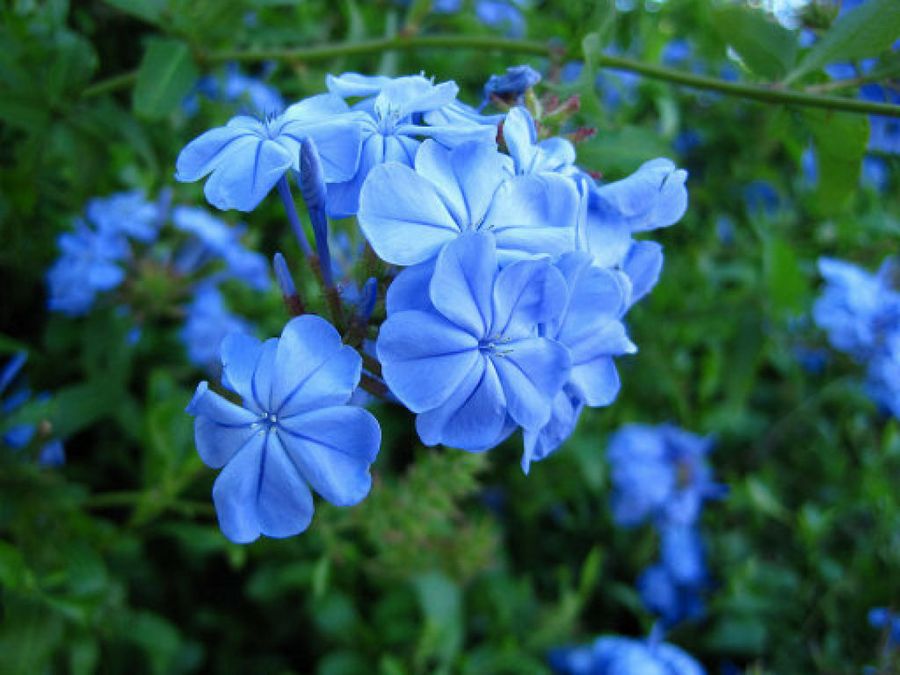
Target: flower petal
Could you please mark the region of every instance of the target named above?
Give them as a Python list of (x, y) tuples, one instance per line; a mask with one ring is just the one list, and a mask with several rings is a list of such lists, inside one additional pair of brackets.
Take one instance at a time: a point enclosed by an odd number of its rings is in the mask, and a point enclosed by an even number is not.
[(553, 321), (566, 306), (567, 290), (565, 281), (560, 272), (545, 260), (521, 260), (510, 264), (502, 270), (497, 277), (493, 290), (493, 320), (490, 330), (490, 335), (500, 335), (508, 339), (535, 336), (538, 324)]
[[(183, 148), (176, 161), (176, 181), (189, 182), (199, 180), (236, 155), (247, 152), (250, 147), (259, 142), (259, 136), (249, 129), (227, 126), (212, 129), (200, 135)], [(255, 123), (261, 130), (261, 124)]]
[(435, 308), (453, 323), (478, 338), (486, 337), (493, 322), (491, 298), (497, 268), (495, 243), (492, 237), (477, 233), (466, 233), (447, 245), (438, 256), (433, 277), (429, 285), (429, 296)]
[(550, 420), (553, 401), (569, 377), (570, 359), (568, 350), (560, 343), (543, 338), (533, 338), (511, 342), (506, 348), (506, 354), (494, 356), (491, 360), (497, 369), (507, 403), (509, 415), (520, 425), (526, 429), (540, 429)]
[(506, 427), (507, 418), (504, 394), (496, 370), (489, 359), (479, 359), (467, 373), (463, 381), (450, 398), (440, 406), (417, 416), (416, 427), (422, 441), (427, 445), (442, 444), (473, 452), (479, 452), (489, 449), (502, 440)]
[(373, 416), (364, 409), (350, 406), (340, 406), (320, 409), (286, 420), (280, 424), (279, 434), (287, 451), (305, 479), (323, 498), (337, 506), (347, 506), (358, 503), (368, 494), (371, 486), (370, 466), (376, 457), (379, 449), (381, 437), (379, 425)]
[(458, 236), (460, 229), (440, 197), (437, 188), (430, 182), (402, 164), (393, 162), (375, 167), (370, 173), (361, 190), (358, 218), (362, 231), (380, 258), (390, 264), (410, 265), (422, 262), (436, 255), (441, 247)]
[(250, 543), (260, 536), (260, 527), (257, 506), (260, 478), (260, 466), (266, 434), (257, 431), (239, 453), (235, 455), (218, 476), (213, 486), (212, 495), (221, 530), (228, 539), (236, 543)]
[(479, 230), (492, 230), (496, 237), (501, 265), (507, 260), (538, 255), (558, 256), (575, 248), (575, 228), (579, 213), (579, 198), (575, 182), (561, 175), (553, 174), (516, 176), (502, 184), (495, 194), (490, 208)]
[(314, 510), (312, 495), (310, 490), (277, 433), (270, 432), (266, 436), (262, 460), (259, 470), (259, 486), (256, 505), (260, 531), (265, 536), (279, 538), (293, 536), (307, 529), (311, 521)]
[(222, 377), (222, 385), (242, 397), (244, 405), (262, 414), (263, 410), (259, 408), (252, 395), (252, 382), (253, 374), (261, 353), (262, 343), (255, 338), (243, 333), (231, 333), (222, 340), (220, 348), (221, 361), (223, 366)]
[(207, 382), (201, 382), (186, 411), (195, 417), (195, 441), (198, 453), (205, 464), (213, 468), (219, 468), (225, 465), (259, 430), (253, 425), (260, 420), (258, 415), (229, 401), (221, 396), (209, 390)]
[(390, 316), (381, 327), (376, 347), (384, 378), (392, 392), (413, 412), (421, 412), (442, 405), (459, 387), (461, 382), (479, 359), (477, 339), (448, 321), (437, 313), (418, 311), (406, 311)]
[(248, 144), (228, 154), (227, 161), (222, 161), (215, 169), (205, 185), (204, 193), (211, 204), (222, 210), (235, 209), (242, 211), (252, 211), (271, 190), (278, 181), (293, 164), (293, 156), (281, 145), (271, 140), (257, 140), (255, 145)]
[(436, 258), (404, 269), (393, 280), (386, 293), (386, 310), (389, 316), (402, 311), (415, 310), (429, 311), (433, 308), (428, 293), (429, 284), (434, 272)]
[(632, 284), (632, 291), (629, 304), (632, 305), (640, 300), (652, 290), (658, 281), (662, 270), (663, 262), (662, 246), (656, 242), (648, 241), (638, 241), (633, 244), (624, 261), (624, 271), (630, 279)]
[(340, 336), (334, 327), (323, 318), (313, 315), (305, 315), (293, 319), (285, 326), (278, 344), (274, 365), (275, 378), (272, 385), (272, 407), (279, 419), (292, 417), (314, 408), (344, 404), (350, 398), (359, 381), (361, 369), (361, 359), (358, 353), (350, 347), (343, 345)]

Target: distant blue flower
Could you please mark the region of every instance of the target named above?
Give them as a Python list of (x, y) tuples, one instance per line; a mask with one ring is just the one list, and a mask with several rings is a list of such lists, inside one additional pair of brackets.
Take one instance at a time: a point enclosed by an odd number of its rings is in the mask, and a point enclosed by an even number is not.
[(249, 101), (252, 111), (265, 116), (280, 113), (284, 108), (284, 102), (278, 90), (257, 77), (248, 76), (242, 72), (239, 65), (235, 63), (228, 63), (225, 68), (225, 76), (221, 81), (217, 80), (218, 90), (210, 98), (220, 98), (227, 101), (238, 101), (245, 99)]
[(221, 293), (213, 284), (203, 283), (196, 290), (193, 298), (187, 309), (187, 318), (179, 336), (186, 347), (189, 360), (195, 365), (201, 367), (209, 367), (218, 360), (220, 346), (224, 338), (231, 333), (250, 333), (251, 329), (247, 322), (229, 312)]
[(719, 242), (725, 246), (730, 246), (734, 244), (735, 238), (735, 224), (732, 218), (726, 215), (721, 215), (717, 217), (715, 225), (716, 236)]
[(831, 258), (819, 258), (819, 270), (826, 282), (825, 289), (813, 307), (813, 317), (818, 326), (826, 331), (832, 346), (863, 361), (870, 359), (884, 344), (887, 337), (892, 331), (900, 331), (900, 291), (898, 287), (898, 262), (892, 258), (886, 259), (877, 274), (872, 274), (854, 264)]
[(887, 186), (889, 179), (889, 167), (883, 158), (868, 155), (863, 158), (860, 181), (863, 186), (871, 187), (880, 192), (883, 192)]
[(401, 163), (392, 162), (376, 167), (363, 187), (358, 217), (361, 229), (378, 256), (391, 264), (412, 265), (433, 259), (444, 246), (469, 231), (489, 232), (495, 240), (501, 262), (534, 255), (558, 255), (574, 248), (579, 199), (574, 182), (560, 175), (552, 174), (529, 175), (510, 178), (512, 163), (508, 156), (500, 154), (490, 145), (469, 142), (449, 151), (433, 141), (425, 141), (415, 158), (415, 170)]
[(487, 26), (503, 29), (510, 37), (520, 37), (524, 35), (526, 26), (524, 16), (521, 9), (526, 3), (522, 0), (477, 0), (475, 5), (476, 15)]
[(818, 183), (818, 163), (814, 144), (809, 144), (803, 151), (801, 155), (801, 167), (805, 183), (809, 186), (814, 188)]
[[(14, 450), (21, 450), (31, 443), (38, 434), (38, 427), (31, 423), (21, 423), (8, 426), (3, 418), (14, 413), (31, 400), (32, 394), (26, 385), (3, 397), (19, 375), (27, 360), (27, 354), (19, 351), (0, 370), (0, 427), (5, 427), (0, 442)], [(57, 467), (65, 464), (65, 452), (62, 442), (58, 439), (52, 439), (42, 445), (38, 451), (37, 462), (40, 466)], [(35, 399), (39, 402), (49, 398), (47, 394), (39, 394)]]
[(900, 325), (886, 337), (882, 346), (871, 359), (867, 366), (866, 389), (873, 400), (892, 415), (900, 420)]
[(117, 193), (103, 198), (91, 198), (86, 207), (86, 216), (102, 233), (110, 235), (122, 234), (147, 244), (155, 240), (163, 218), (159, 204), (147, 201), (142, 191), (134, 191)]
[(386, 162), (398, 162), (408, 167), (413, 165), (422, 137), (429, 137), (447, 147), (453, 147), (467, 141), (494, 142), (497, 131), (491, 126), (472, 122), (441, 125), (424, 124), (428, 119), (427, 114), (455, 103), (458, 87), (455, 82), (434, 83), (421, 75), (396, 78), (368, 77), (349, 72), (337, 77), (328, 76), (328, 86), (330, 91), (346, 97), (364, 97), (354, 108), (352, 119), (360, 135), (362, 147), (358, 166), (344, 182), (328, 181), (328, 210), (331, 217), (345, 217), (356, 214), (359, 208), (360, 191), (367, 177), (374, 168)]
[(673, 148), (678, 154), (683, 156), (688, 154), (703, 144), (703, 139), (699, 132), (693, 129), (688, 129), (679, 133), (673, 141)]
[(689, 61), (693, 54), (693, 49), (690, 43), (684, 39), (673, 39), (666, 44), (662, 51), (661, 57), (662, 63), (668, 66), (674, 66), (683, 65)]
[(223, 468), (213, 487), (213, 498), (223, 534), (235, 543), (248, 543), (261, 536), (288, 537), (306, 530), (315, 511), (310, 487), (335, 506), (348, 506), (362, 501), (371, 489), (370, 466), (375, 459), (380, 446), (380, 429), (374, 417), (362, 408), (346, 405), (360, 379), (361, 359), (352, 348), (342, 345), (340, 335), (327, 321), (311, 314), (290, 320), (280, 337), (261, 342), (244, 335), (230, 335), (222, 344), (223, 385), (242, 398), (240, 406), (211, 391), (205, 381), (199, 385), (187, 411), (195, 417), (195, 435), (198, 452), (208, 467)]
[[(498, 272), (498, 257), (495, 239), (485, 234), (473, 233), (459, 237), (438, 255), (425, 300), (412, 295), (399, 302), (396, 292), (388, 302), (388, 317), (381, 328), (376, 348), (385, 380), (393, 394), (417, 416), (416, 428), (425, 445), (441, 444), (478, 452), (493, 447), (517, 426), (530, 430), (542, 428), (550, 418), (552, 402), (569, 376), (571, 358), (568, 349), (559, 342), (538, 335), (538, 325), (554, 321), (566, 302), (566, 285), (560, 273), (545, 260), (516, 261)], [(414, 268), (406, 272), (414, 276), (419, 272)]]
[(49, 291), (48, 306), (50, 311), (59, 312), (74, 317), (85, 315), (93, 305), (97, 293), (112, 290), (121, 284), (126, 274), (120, 264), (129, 254), (129, 248), (126, 240), (121, 234), (95, 230), (83, 221), (77, 220), (75, 231), (61, 234), (57, 240), (61, 255), (48, 271), (46, 279)]
[(693, 525), (671, 524), (665, 523), (661, 529), (661, 562), (649, 567), (641, 574), (637, 585), (645, 606), (662, 620), (664, 626), (671, 627), (681, 622), (702, 616), (704, 609), (702, 593), (709, 585), (702, 540), (699, 530)]
[(175, 227), (194, 236), (202, 243), (202, 248), (190, 247), (176, 263), (182, 273), (190, 273), (211, 258), (219, 258), (225, 262), (228, 276), (241, 281), (257, 290), (266, 290), (270, 284), (267, 261), (261, 254), (247, 249), (240, 243), (242, 228), (230, 226), (201, 207), (176, 206), (171, 214)]
[(299, 171), (299, 151), (301, 139), (313, 137), (319, 150), (327, 180), (335, 182), (347, 180), (355, 174), (359, 162), (360, 144), (359, 128), (345, 103), (336, 95), (324, 94), (306, 99), (289, 107), (283, 114), (261, 120), (246, 116), (233, 117), (225, 126), (212, 129), (191, 141), (180, 153), (176, 165), (176, 179), (182, 182), (194, 182), (210, 174), (204, 189), (208, 201), (217, 208), (252, 211), (290, 168)]
[(869, 625), (876, 629), (885, 631), (887, 638), (886, 649), (896, 649), (900, 648), (900, 614), (883, 607), (872, 608), (868, 614)]
[(541, 74), (527, 65), (508, 67), (506, 73), (502, 75), (491, 75), (484, 86), (483, 91), (485, 100), (489, 101), (493, 96), (519, 104), (523, 102), (525, 92), (541, 82)]
[(776, 190), (769, 182), (762, 180), (753, 180), (744, 187), (743, 194), (744, 199), (747, 209), (751, 216), (758, 217), (763, 216), (771, 218), (776, 214), (781, 204), (781, 200)]
[(518, 106), (509, 110), (503, 125), (503, 137), (513, 161), (516, 175), (548, 173), (558, 173), (572, 176), (578, 171), (575, 167), (576, 151), (571, 142), (558, 136), (538, 142), (536, 127), (533, 118), (526, 108)]
[(555, 650), (550, 657), (551, 665), (556, 673), (563, 675), (704, 675), (706, 671), (696, 660), (678, 647), (652, 638), (644, 640), (605, 635), (598, 638), (592, 645)]
[(613, 519), (620, 525), (628, 527), (652, 520), (658, 525), (692, 525), (697, 521), (703, 501), (724, 496), (724, 488), (713, 480), (712, 472), (706, 461), (706, 456), (712, 447), (712, 439), (698, 436), (669, 425), (651, 426), (633, 424), (622, 427), (610, 440), (607, 455), (611, 466), (613, 489), (612, 501)]
[(623, 285), (621, 275), (591, 265), (591, 257), (584, 252), (573, 252), (563, 256), (556, 264), (566, 282), (568, 292), (566, 302), (559, 317), (543, 326), (541, 331), (544, 336), (559, 342), (569, 349), (572, 364), (569, 379), (554, 401), (551, 418), (545, 426), (537, 430), (526, 430), (524, 436), (525, 451), (522, 460), (522, 468), (527, 473), (531, 462), (543, 459), (560, 445), (573, 430), (581, 409), (585, 405), (594, 407), (610, 405), (618, 394), (620, 384), (613, 357), (636, 352), (636, 347), (628, 338), (621, 318), (627, 307), (629, 289)]

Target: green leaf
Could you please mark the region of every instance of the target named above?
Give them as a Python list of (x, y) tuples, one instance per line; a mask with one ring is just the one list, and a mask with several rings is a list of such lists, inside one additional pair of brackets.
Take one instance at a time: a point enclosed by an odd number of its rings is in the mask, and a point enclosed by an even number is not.
[(425, 620), (418, 651), (418, 658), (426, 660), (436, 657), (446, 669), (462, 647), (463, 635), (463, 622), (461, 590), (457, 584), (447, 577), (437, 572), (430, 572), (420, 576), (413, 581)]
[(749, 69), (757, 75), (770, 80), (780, 79), (795, 64), (798, 46), (795, 34), (781, 26), (764, 12), (741, 6), (726, 6), (716, 11), (714, 17), (716, 30), (720, 35), (737, 53)]
[(154, 38), (149, 41), (138, 71), (138, 76), (133, 98), (133, 106), (136, 113), (148, 119), (161, 119), (173, 112), (192, 88), (198, 76), (198, 70), (192, 60), (190, 52), (186, 44), (178, 40)]
[(829, 111), (810, 110), (805, 112), (805, 117), (814, 140), (818, 169), (818, 184), (813, 207), (822, 215), (830, 214), (844, 207), (850, 198), (857, 192), (862, 160), (865, 154), (869, 135), (869, 121), (867, 116)]
[(161, 22), (162, 16), (167, 4), (166, 0), (104, 0), (105, 3), (129, 15), (134, 16), (150, 23), (157, 24)]
[(854, 60), (877, 55), (887, 50), (900, 34), (900, 3), (895, 0), (869, 0), (840, 17), (825, 35), (806, 55), (799, 64), (785, 79), (785, 83), (789, 83), (830, 63), (841, 61)]
[(627, 126), (620, 129), (607, 131), (601, 130), (595, 137), (577, 146), (580, 163), (587, 168), (599, 171), (606, 177), (620, 177), (634, 171), (649, 158), (663, 156), (671, 152), (670, 148), (656, 130), (644, 127)]
[(769, 237), (764, 244), (764, 255), (765, 277), (768, 288), (768, 295), (775, 311), (781, 313), (802, 312), (807, 291), (806, 279), (801, 270), (797, 256), (790, 244), (781, 238)]

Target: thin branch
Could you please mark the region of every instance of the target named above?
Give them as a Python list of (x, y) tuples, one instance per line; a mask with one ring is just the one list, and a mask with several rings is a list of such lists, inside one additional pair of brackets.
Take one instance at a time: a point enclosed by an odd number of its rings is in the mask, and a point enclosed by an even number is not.
[[(377, 53), (389, 50), (446, 49), (469, 49), (527, 54), (561, 60), (567, 53), (562, 45), (542, 41), (502, 38), (491, 36), (443, 35), (412, 36), (398, 35), (393, 37), (346, 43), (338, 43), (302, 48), (231, 50), (198, 53), (197, 58), (203, 64), (208, 65), (231, 61), (244, 62), (279, 60), (295, 63), (306, 63), (346, 56)], [(651, 78), (703, 90), (714, 91), (730, 96), (769, 103), (828, 109), (839, 111), (900, 117), (900, 106), (842, 97), (826, 96), (814, 93), (770, 86), (731, 82), (617, 56), (598, 54), (592, 58), (598, 66), (632, 72)], [(94, 84), (85, 89), (83, 96), (94, 96), (130, 86), (136, 79), (136, 73), (127, 73)]]

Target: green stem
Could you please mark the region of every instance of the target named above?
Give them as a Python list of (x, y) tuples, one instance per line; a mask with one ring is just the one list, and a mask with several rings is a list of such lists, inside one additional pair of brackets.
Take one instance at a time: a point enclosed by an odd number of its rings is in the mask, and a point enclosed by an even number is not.
[[(503, 38), (492, 36), (442, 35), (412, 36), (399, 35), (390, 37), (347, 43), (340, 43), (298, 48), (233, 50), (199, 53), (198, 58), (204, 65), (231, 61), (248, 62), (275, 60), (303, 63), (326, 60), (337, 57), (377, 53), (389, 50), (446, 49), (469, 49), (527, 54), (561, 60), (565, 55), (565, 48), (544, 41)], [(598, 54), (593, 57), (596, 65), (640, 74), (648, 77), (703, 90), (715, 91), (726, 95), (769, 103), (821, 108), (840, 111), (900, 117), (900, 106), (848, 98), (822, 95), (770, 86), (730, 82), (617, 56)], [(95, 96), (129, 86), (136, 80), (136, 73), (131, 72), (93, 84), (85, 89), (83, 96)]]
[(839, 111), (883, 115), (900, 118), (900, 106), (856, 99), (822, 95), (768, 86), (739, 83), (703, 76), (611, 55), (600, 54), (593, 57), (596, 64), (614, 69), (634, 72), (654, 79), (658, 79), (698, 89), (714, 91), (727, 95), (770, 103), (829, 109)]

